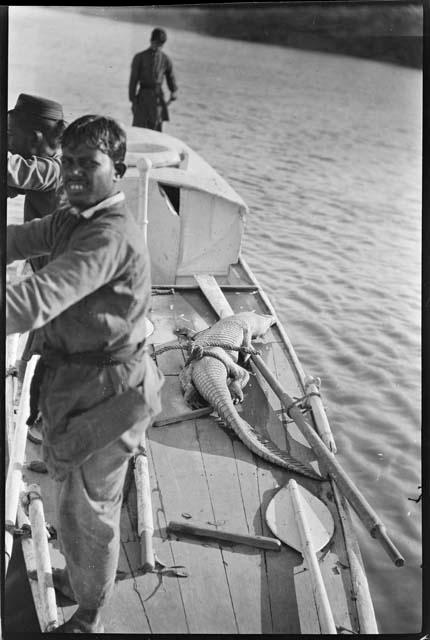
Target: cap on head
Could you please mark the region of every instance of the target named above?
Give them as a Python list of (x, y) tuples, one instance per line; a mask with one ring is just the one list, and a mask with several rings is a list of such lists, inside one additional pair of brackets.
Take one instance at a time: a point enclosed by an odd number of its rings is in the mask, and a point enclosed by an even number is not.
[(166, 32), (163, 29), (159, 28), (154, 28), (151, 34), (151, 42), (154, 42), (158, 44), (163, 44), (166, 42), (167, 38)]
[(10, 114), (27, 116), (31, 118), (40, 118), (50, 120), (63, 120), (63, 109), (60, 103), (49, 99), (22, 93), (18, 97), (15, 107), (9, 112)]

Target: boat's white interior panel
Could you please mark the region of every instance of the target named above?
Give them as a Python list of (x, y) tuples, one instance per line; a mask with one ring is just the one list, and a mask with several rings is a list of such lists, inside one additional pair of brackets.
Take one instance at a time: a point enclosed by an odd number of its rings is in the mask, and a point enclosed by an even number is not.
[[(170, 169), (167, 175), (162, 171), (154, 170), (154, 174), (150, 173), (148, 188), (148, 244), (151, 256), (152, 279), (154, 284), (173, 284), (177, 276), (186, 276), (201, 273), (210, 273), (216, 275), (226, 275), (231, 264), (236, 263), (239, 257), (245, 221), (245, 208), (240, 201), (228, 198), (223, 194), (218, 193), (214, 183), (211, 190), (196, 189), (193, 181), (188, 182), (179, 168), (175, 179), (175, 169)], [(136, 168), (130, 168), (122, 183), (128, 206), (137, 217), (142, 206), (142, 193), (139, 194), (139, 174)]]

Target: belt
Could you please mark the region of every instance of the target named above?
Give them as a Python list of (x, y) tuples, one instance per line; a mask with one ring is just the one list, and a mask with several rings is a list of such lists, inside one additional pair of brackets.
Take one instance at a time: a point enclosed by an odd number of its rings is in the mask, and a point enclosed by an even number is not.
[(102, 352), (94, 351), (78, 352), (70, 354), (54, 348), (44, 346), (42, 350), (41, 359), (44, 365), (53, 369), (66, 364), (77, 364), (92, 365), (97, 367), (112, 366), (125, 363), (133, 359), (141, 356), (147, 349), (145, 341), (141, 343), (130, 345), (124, 347), (113, 352)]

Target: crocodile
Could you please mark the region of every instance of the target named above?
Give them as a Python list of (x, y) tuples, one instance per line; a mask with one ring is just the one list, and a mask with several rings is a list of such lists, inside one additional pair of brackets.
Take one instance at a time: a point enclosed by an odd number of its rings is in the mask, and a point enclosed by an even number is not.
[(239, 438), (253, 453), (270, 462), (281, 467), (321, 481), (321, 476), (308, 465), (299, 461), (277, 447), (273, 442), (262, 435), (239, 415), (235, 405), (243, 400), (243, 389), (249, 381), (249, 373), (244, 367), (238, 364), (240, 349), (245, 352), (243, 359), (244, 363), (248, 360), (253, 350), (251, 340), (263, 336), (275, 321), (272, 315), (261, 315), (251, 312), (244, 312), (223, 318), (207, 329), (199, 332), (184, 331), (192, 341), (192, 354), (198, 353), (196, 357), (192, 356), (181, 371), (179, 377), (186, 403), (194, 409), (209, 403), (214, 409), (223, 423), (234, 431)]

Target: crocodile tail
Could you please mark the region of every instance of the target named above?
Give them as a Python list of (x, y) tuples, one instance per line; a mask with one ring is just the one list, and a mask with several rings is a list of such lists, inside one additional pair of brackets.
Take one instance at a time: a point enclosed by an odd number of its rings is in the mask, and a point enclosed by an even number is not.
[(310, 465), (304, 463), (288, 454), (288, 452), (282, 450), (272, 441), (265, 437), (239, 416), (238, 419), (231, 425), (236, 434), (245, 445), (254, 453), (264, 459), (283, 468), (287, 469), (316, 480), (323, 480), (322, 476), (312, 469)]
[(298, 460), (279, 448), (276, 444), (261, 434), (244, 420), (240, 417), (231, 399), (227, 388), (222, 390), (214, 385), (208, 385), (202, 390), (198, 384), (199, 390), (208, 402), (214, 407), (223, 423), (232, 429), (243, 443), (256, 455), (274, 464), (286, 469), (317, 480), (323, 480), (322, 476), (315, 471), (311, 466)]

